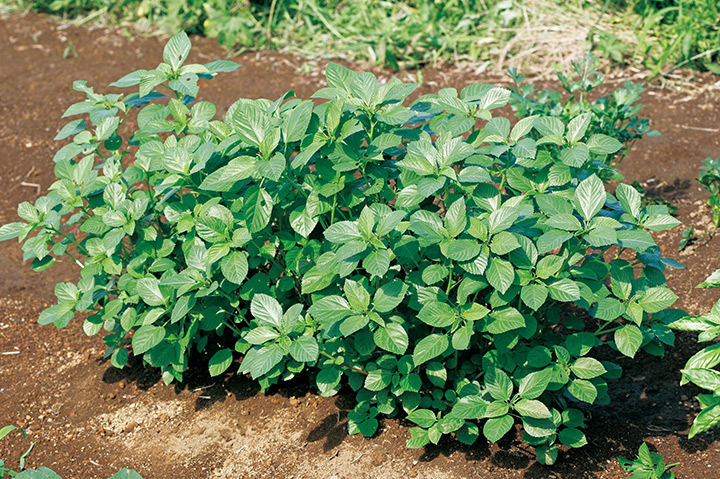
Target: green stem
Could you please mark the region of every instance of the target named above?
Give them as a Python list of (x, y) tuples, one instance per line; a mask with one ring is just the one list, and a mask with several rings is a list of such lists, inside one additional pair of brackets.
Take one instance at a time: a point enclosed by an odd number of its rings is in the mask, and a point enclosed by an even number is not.
[(331, 212), (330, 224), (333, 224), (334, 222), (334, 217), (337, 204), (337, 193), (333, 195), (333, 202)]
[(452, 283), (452, 277), (453, 263), (454, 262), (450, 261), (450, 267), (449, 265), (450, 273), (448, 277), (448, 281), (446, 289), (446, 295), (450, 296), (449, 295), (451, 289)]
[(77, 248), (87, 256), (91, 256), (85, 248), (76, 241), (76, 240), (69, 236), (54, 228), (48, 227), (47, 229), (65, 238), (75, 244)]
[[(356, 367), (350, 365), (344, 362), (343, 361), (342, 365), (352, 370), (362, 374), (364, 375), (368, 375), (369, 374), (365, 371)], [(320, 350), (319, 353), (328, 358), (334, 361), (337, 359), (324, 351)]]

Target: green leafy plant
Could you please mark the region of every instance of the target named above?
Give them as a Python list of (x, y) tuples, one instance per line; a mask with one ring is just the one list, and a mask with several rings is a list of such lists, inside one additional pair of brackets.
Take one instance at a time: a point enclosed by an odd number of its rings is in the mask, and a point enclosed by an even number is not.
[[(17, 430), (21, 433), (24, 439), (26, 439), (26, 435), (23, 429), (16, 426), (9, 425), (0, 429), (0, 441), (12, 431)], [(6, 474), (12, 477), (18, 476), (18, 472), (6, 468), (5, 464), (6, 460), (0, 459), (0, 479), (4, 479)], [(24, 469), (27, 456), (31, 453), (36, 443), (31, 443), (30, 447), (27, 450), (19, 459), (19, 466), (21, 472)]]
[(690, 245), (694, 243), (698, 239), (695, 235), (694, 230), (692, 224), (682, 231), (680, 240), (679, 241), (678, 251), (682, 251)]
[(671, 464), (666, 466), (663, 458), (661, 454), (650, 451), (646, 443), (644, 443), (639, 447), (637, 459), (629, 460), (623, 457), (619, 457), (618, 461), (626, 472), (630, 472), (629, 478), (644, 479), (675, 479), (675, 473), (669, 470), (680, 463)]
[[(90, 312), (83, 326), (89, 336), (105, 330), (106, 355), (117, 368), (126, 365), (130, 351), (150, 366), (160, 368), (165, 382), (182, 381), (192, 355), (207, 362), (211, 375), (223, 374), (241, 356), (239, 371), (250, 374), (264, 389), (302, 373), (311, 375), (322, 396), (334, 395), (346, 384), (356, 393), (357, 406), (349, 413), (349, 432), (370, 436), (378, 429), (378, 417), (404, 415), (415, 424), (407, 446), (421, 447), (449, 434), (470, 445), (481, 435), (495, 443), (519, 423), (542, 463), (552, 464), (558, 456), (557, 442), (575, 448), (586, 444), (583, 407), (609, 402), (607, 381), (621, 375), (618, 365), (593, 357), (604, 347), (632, 358), (641, 350), (660, 356), (674, 340), (666, 324), (678, 317), (670, 308), (677, 298), (665, 285), (664, 269), (680, 265), (662, 256), (650, 233), (679, 225), (663, 206), (641, 206), (641, 194), (623, 183), (610, 195), (596, 172), (623, 147), (619, 139), (591, 131), (592, 114), (584, 113), (566, 123), (554, 116), (530, 115), (515, 124), (492, 113), (509, 102), (510, 90), (476, 83), (459, 91), (449, 88), (404, 105), (416, 86), (395, 79), (381, 85), (371, 73), (357, 73), (332, 62), (326, 69), (327, 86), (313, 96), (327, 101), (318, 105), (285, 95), (275, 101), (239, 99), (220, 121), (215, 119), (216, 106), (196, 100), (198, 78), (237, 68), (230, 61), (184, 66), (191, 44), (183, 33), (170, 39), (157, 70), (132, 72), (112, 85), (140, 89), (128, 95), (100, 95), (81, 81), (74, 84), (88, 99), (70, 107), (65, 115), (89, 115), (64, 126), (57, 139), (74, 138), (55, 155), (57, 180), (46, 197), (18, 206), (20, 221), (0, 227), (0, 239), (18, 238), (37, 271), (68, 255), (81, 269), (81, 280), (57, 284), (58, 304), (41, 313), (40, 323), (65, 327), (77, 312)], [(125, 120), (137, 107), (137, 130)], [(169, 100), (155, 89), (171, 92)]]
[(700, 168), (700, 177), (696, 180), (711, 194), (707, 201), (712, 210), (712, 220), (715, 227), (720, 227), (720, 160), (706, 158), (703, 165)]
[[(509, 72), (515, 86), (509, 102), (519, 118), (523, 118), (534, 115), (550, 116), (558, 119), (565, 123), (580, 115), (588, 115), (590, 119), (587, 129), (588, 134), (600, 134), (612, 139), (605, 146), (614, 150), (605, 161), (595, 165), (598, 174), (604, 179), (610, 178), (623, 179), (615, 169), (627, 155), (628, 151), (638, 139), (645, 135), (651, 136), (658, 135), (658, 131), (650, 131), (649, 120), (638, 116), (643, 106), (637, 103), (644, 88), (629, 81), (609, 95), (590, 101), (590, 92), (604, 83), (604, 76), (598, 70), (597, 57), (589, 52), (582, 59), (572, 62), (573, 69), (570, 77), (561, 73), (557, 74), (565, 92), (571, 96), (564, 100), (562, 92), (553, 90), (544, 90), (537, 92), (534, 84), (523, 84), (524, 77), (512, 68)], [(537, 140), (543, 135), (537, 132), (530, 135)], [(585, 156), (585, 150), (581, 148), (577, 153)]]
[[(704, 389), (709, 390), (711, 394), (703, 394), (696, 396), (703, 410), (695, 418), (689, 433), (690, 438), (720, 424), (720, 371), (714, 369), (720, 362), (720, 343), (715, 342), (699, 351), (688, 360), (682, 372), (681, 386), (690, 382)], [(701, 316), (687, 316), (668, 324), (672, 328), (678, 330), (699, 332), (698, 342), (705, 343), (713, 341), (720, 337), (720, 301), (718, 301), (709, 313)], [(720, 270), (717, 270), (697, 287), (712, 288), (720, 287)]]

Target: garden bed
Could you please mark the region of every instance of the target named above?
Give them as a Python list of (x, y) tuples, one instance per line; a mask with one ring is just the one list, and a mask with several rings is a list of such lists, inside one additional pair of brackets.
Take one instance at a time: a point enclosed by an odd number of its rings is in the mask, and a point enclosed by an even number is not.
[[(562, 454), (552, 469), (536, 464), (533, 451), (512, 434), (493, 446), (482, 440), (471, 447), (448, 441), (418, 450), (405, 450), (409, 422), (384, 420), (376, 437), (347, 436), (347, 411), (354, 405), (350, 394), (326, 399), (311, 393), (306, 381), (297, 380), (260, 395), (256, 383), (234, 373), (214, 378), (195, 372), (180, 386), (164, 386), (158, 373), (143, 369), (137, 362), (121, 371), (102, 360), (103, 350), (98, 338), (86, 338), (78, 321), (62, 331), (35, 323), (41, 310), (53, 303), (55, 282), (77, 278), (77, 268), (58, 265), (40, 276), (21, 264), (22, 252), (17, 244), (0, 244), (0, 419), (0, 424), (22, 425), (36, 445), (27, 465), (51, 467), (65, 478), (106, 477), (122, 467), (136, 468), (146, 479), (170, 477), (310, 477), (337, 478), (456, 477), (539, 478), (624, 477), (615, 457), (632, 455), (645, 439), (669, 461), (682, 463), (675, 469), (680, 478), (712, 478), (720, 463), (720, 432), (711, 432), (687, 441), (687, 432), (695, 413), (694, 388), (679, 388), (680, 369), (699, 346), (691, 335), (679, 334), (676, 347), (662, 360), (642, 353), (634, 360), (611, 358), (626, 369), (624, 377), (610, 386), (611, 406), (595, 407), (587, 427), (589, 445)], [(0, 38), (8, 39), (0, 61), (0, 146), (0, 223), (15, 221), (15, 204), (33, 200), (52, 183), (53, 136), (63, 124), (62, 111), (81, 98), (69, 88), (73, 80), (83, 79), (100, 90), (129, 71), (156, 65), (163, 47), (159, 38), (129, 40), (118, 31), (65, 28), (35, 14), (0, 19)], [(649, 193), (678, 205), (677, 217), (699, 233), (711, 229), (711, 212), (694, 177), (705, 156), (720, 157), (720, 107), (715, 89), (707, 88), (701, 96), (652, 90), (644, 95), (645, 113), (663, 136), (641, 139), (620, 168), (628, 181), (639, 180)], [(250, 54), (236, 60), (244, 66), (203, 86), (202, 98), (226, 108), (240, 96), (277, 98), (290, 88), (302, 99), (324, 85), (320, 65), (305, 75), (302, 60), (274, 53)], [(719, 239), (702, 240), (678, 254), (681, 227), (655, 236), (666, 255), (685, 264), (688, 269), (668, 272), (668, 284), (680, 297), (677, 306), (696, 314), (709, 310), (719, 295), (717, 290), (695, 290), (695, 285), (720, 266)], [(506, 79), (425, 70), (421, 94), (480, 81), (496, 83)], [(208, 62), (223, 54), (211, 40), (196, 39), (190, 61)], [(0, 443), (0, 455), (13, 465), (28, 446), (15, 434)], [(622, 71), (613, 81), (623, 81)]]

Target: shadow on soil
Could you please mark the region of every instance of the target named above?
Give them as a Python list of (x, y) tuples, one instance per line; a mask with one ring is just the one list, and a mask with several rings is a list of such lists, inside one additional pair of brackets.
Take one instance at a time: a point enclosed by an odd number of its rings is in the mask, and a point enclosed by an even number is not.
[[(482, 440), (471, 446), (464, 445), (447, 436), (443, 437), (438, 445), (427, 445), (419, 461), (428, 462), (443, 455), (447, 457), (460, 451), (469, 462), (490, 460), (493, 465), (505, 469), (525, 469), (525, 479), (545, 479), (553, 477), (570, 477), (579, 470), (600, 472), (620, 455), (633, 456), (644, 439), (650, 436), (662, 437), (677, 436), (682, 449), (690, 453), (705, 451), (720, 438), (720, 431), (714, 430), (689, 440), (687, 434), (690, 423), (697, 412), (696, 402), (692, 397), (702, 391), (691, 386), (679, 387), (680, 371), (686, 360), (696, 351), (697, 344), (691, 335), (679, 334), (674, 348), (662, 360), (641, 352), (633, 361), (609, 350), (608, 358), (623, 367), (623, 378), (609, 383), (610, 405), (585, 408), (578, 404), (574, 406), (585, 410), (587, 420), (586, 431), (589, 443), (581, 449), (570, 449), (562, 446), (557, 464), (549, 468), (536, 462), (534, 449), (521, 440), (521, 427), (492, 446)], [(203, 364), (191, 365), (184, 382), (174, 386), (176, 394), (186, 391), (199, 393), (195, 400), (195, 409), (199, 411), (232, 398), (236, 401), (243, 401), (260, 394), (259, 384), (248, 377), (229, 372), (212, 378)], [(322, 442), (322, 449), (327, 452), (339, 447), (348, 436), (348, 413), (355, 405), (354, 392), (346, 386), (336, 397), (333, 410), (310, 430), (305, 440), (314, 443)], [(109, 366), (102, 377), (105, 383), (132, 382), (141, 390), (146, 390), (163, 380), (156, 370), (144, 367), (141, 360), (133, 357), (127, 367), (121, 370)], [(316, 392), (307, 376), (300, 376), (280, 385), (272, 386), (265, 394), (269, 396), (277, 395), (290, 399), (316, 397)], [(381, 435), (386, 426), (381, 419), (377, 434)], [(404, 427), (413, 427), (412, 423), (404, 419), (399, 422)], [(237, 371), (236, 363), (228, 371)]]

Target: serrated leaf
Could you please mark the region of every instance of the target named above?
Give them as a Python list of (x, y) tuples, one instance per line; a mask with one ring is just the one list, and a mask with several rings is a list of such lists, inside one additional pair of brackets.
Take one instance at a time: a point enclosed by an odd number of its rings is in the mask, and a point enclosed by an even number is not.
[(220, 261), (220, 265), (223, 276), (229, 281), (236, 284), (242, 284), (248, 273), (248, 263), (246, 253), (237, 251), (234, 251)]
[(181, 31), (169, 39), (163, 50), (163, 58), (164, 62), (170, 65), (173, 70), (177, 71), (187, 58), (191, 47), (191, 43), (189, 38), (185, 32)]
[(575, 191), (575, 202), (576, 206), (586, 221), (594, 217), (600, 210), (604, 204), (606, 199), (606, 193), (602, 181), (594, 174), (579, 183)]
[(413, 361), (416, 367), (428, 361), (437, 357), (446, 351), (449, 345), (449, 341), (446, 335), (432, 334), (418, 342), (413, 352)]
[(633, 324), (628, 324), (615, 331), (614, 338), (615, 343), (619, 351), (626, 356), (633, 358), (642, 344), (643, 340), (643, 335), (639, 328)]
[(510, 262), (497, 258), (492, 258), (488, 269), (487, 270), (487, 279), (491, 286), (501, 293), (505, 293), (509, 288), (511, 286), (515, 276), (514, 268)]

